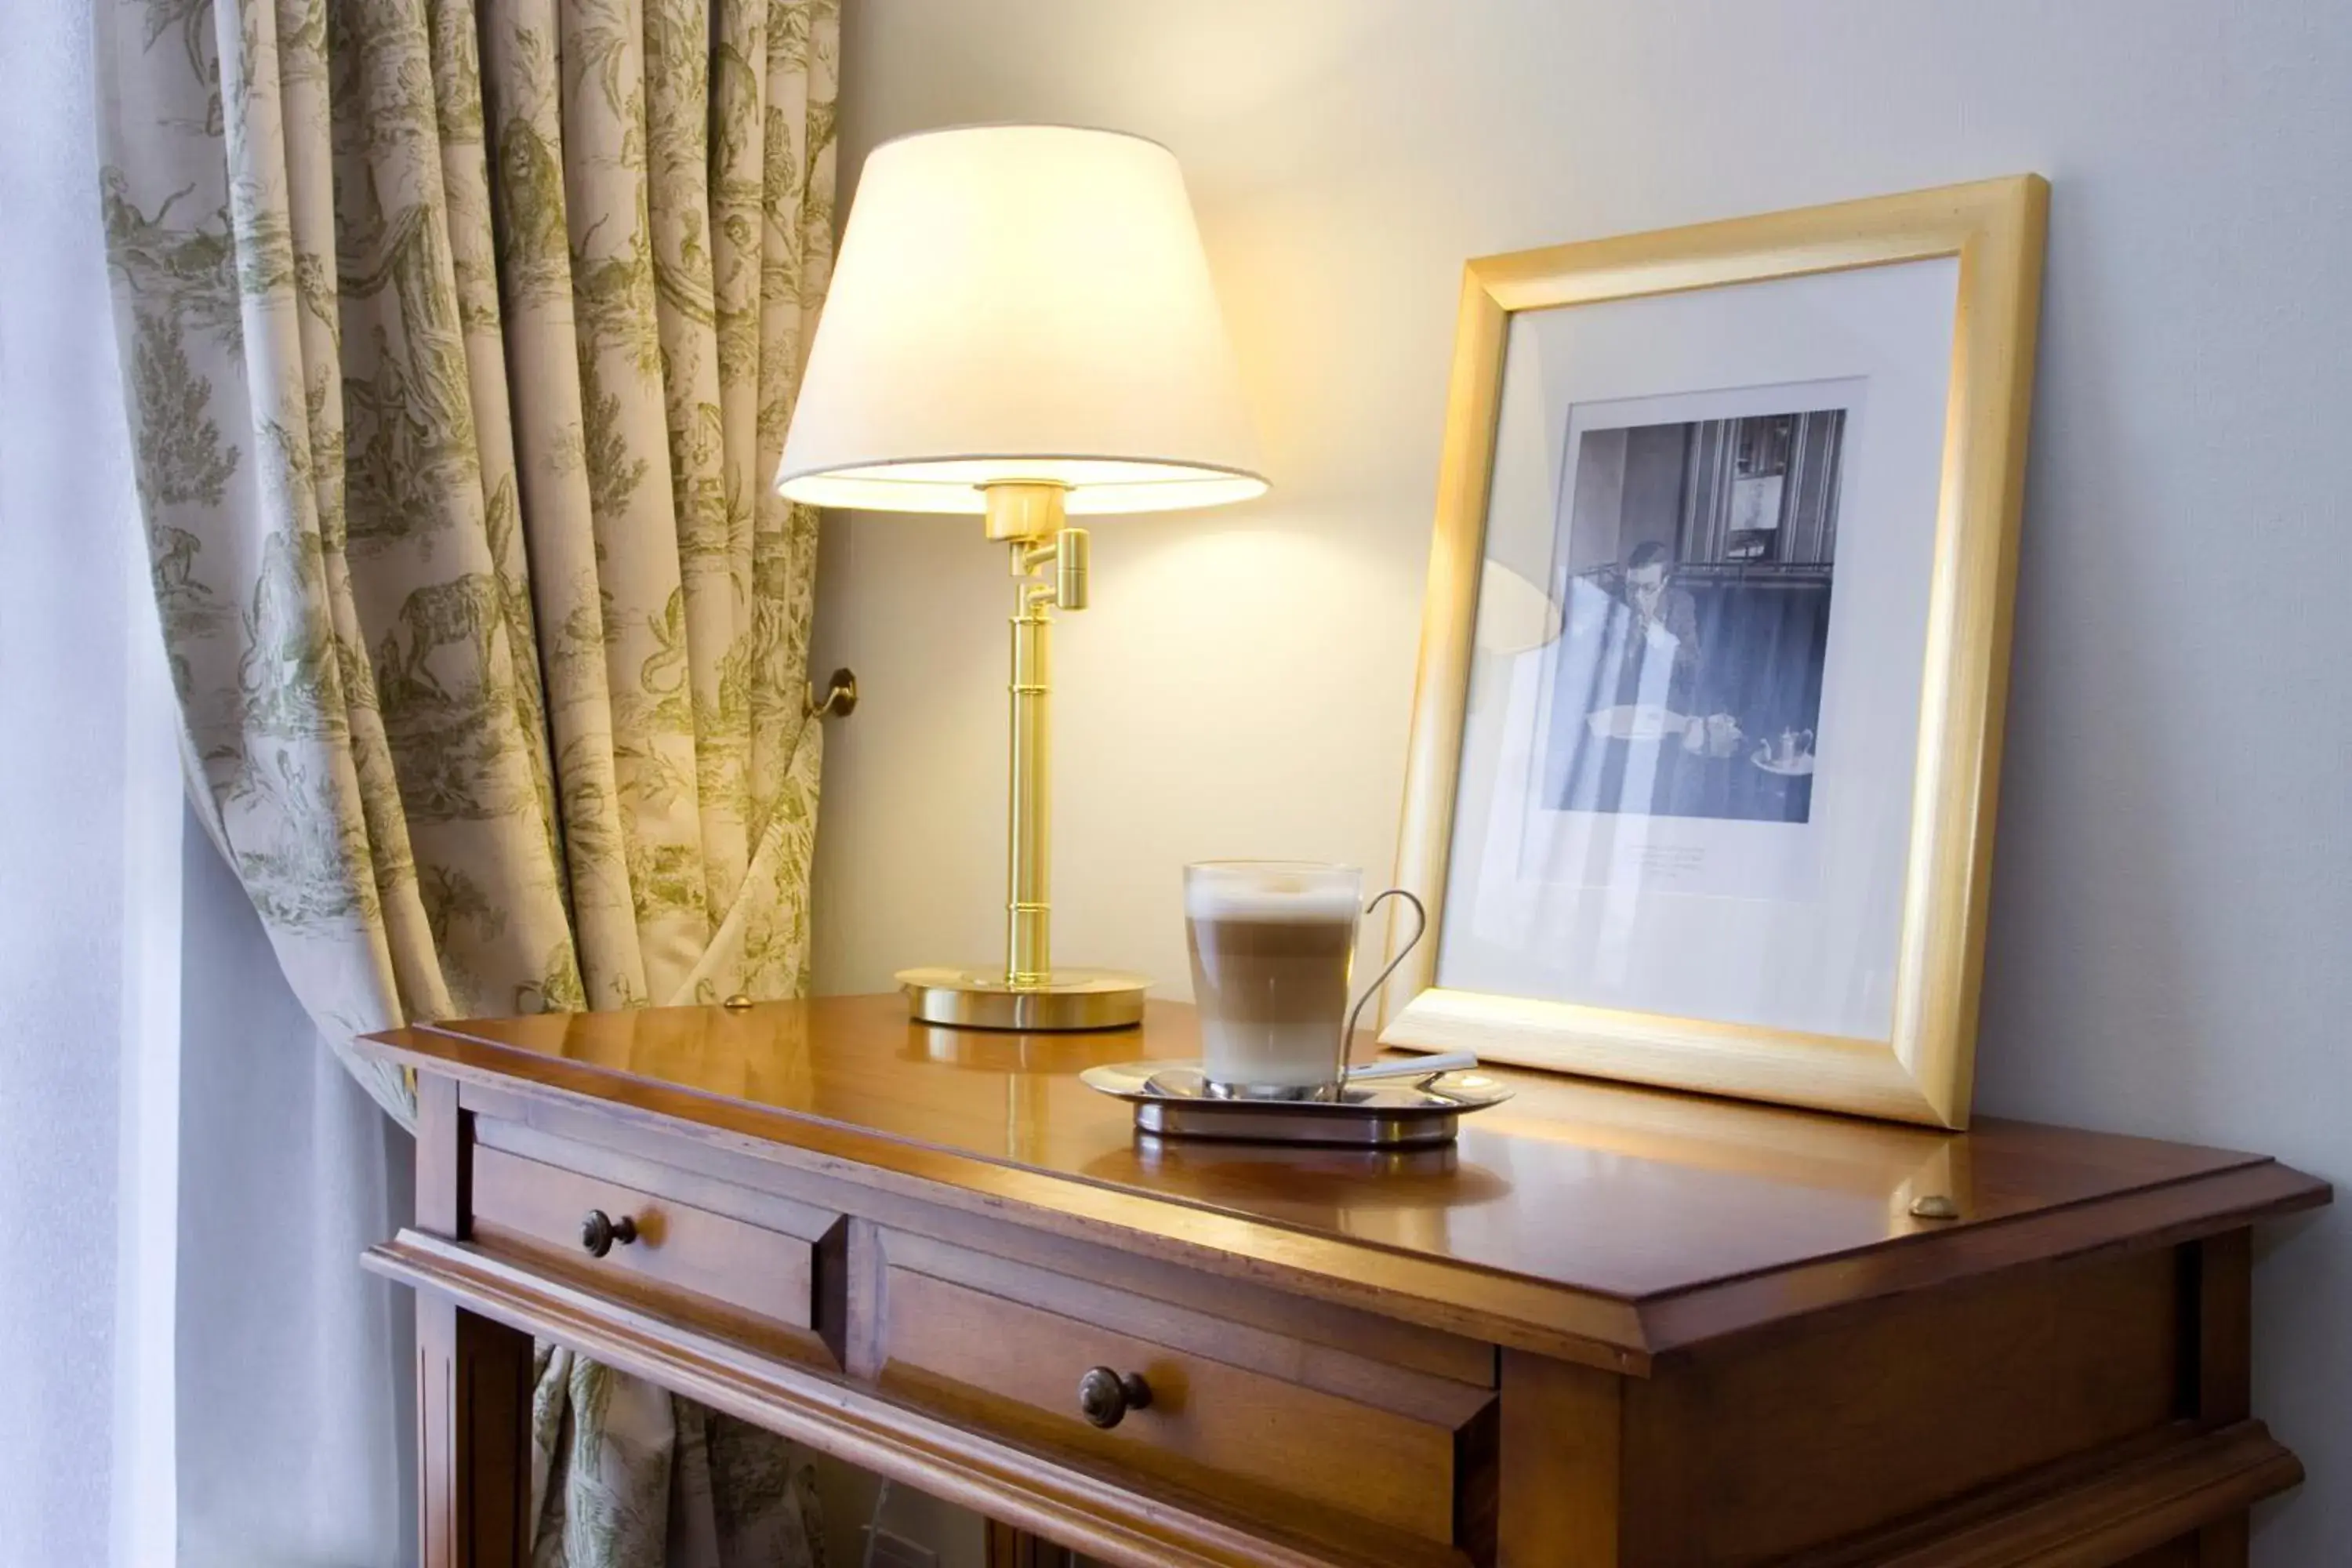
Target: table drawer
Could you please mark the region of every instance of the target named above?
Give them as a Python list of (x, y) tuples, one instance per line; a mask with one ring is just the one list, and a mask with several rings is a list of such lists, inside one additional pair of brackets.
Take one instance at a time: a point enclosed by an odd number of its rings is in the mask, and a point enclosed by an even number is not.
[[(1456, 1381), (1386, 1365), (1265, 1329), (919, 1237), (886, 1232), (880, 1239), (877, 1376), (890, 1393), (1012, 1437), (1150, 1474), (1248, 1512), (1300, 1523), (1301, 1504), (1465, 1549), (1477, 1561), (1492, 1511), (1494, 1394)], [(1110, 1394), (1119, 1378), (1138, 1378), (1149, 1404), (1117, 1413), (1126, 1390), (1095, 1405), (1115, 1424), (1100, 1426), (1082, 1409), (1081, 1381), (1097, 1367), (1115, 1376), (1097, 1379), (1097, 1394)]]
[(682, 1320), (753, 1341), (785, 1341), (803, 1349), (835, 1317), (822, 1298), (823, 1258), (839, 1220), (783, 1199), (640, 1162), (629, 1162), (628, 1180), (593, 1166), (617, 1163), (602, 1152), (521, 1129), (485, 1125), (471, 1159), (471, 1240), (483, 1248), (592, 1277), (599, 1289), (641, 1300)]

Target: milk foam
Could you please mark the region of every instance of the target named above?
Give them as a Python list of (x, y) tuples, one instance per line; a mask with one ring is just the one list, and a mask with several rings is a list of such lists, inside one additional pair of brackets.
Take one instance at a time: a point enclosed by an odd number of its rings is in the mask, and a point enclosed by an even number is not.
[(1188, 879), (1185, 893), (1185, 912), (1191, 919), (1328, 923), (1352, 922), (1359, 915), (1355, 891), (1349, 886), (1284, 878), (1277, 873), (1255, 880), (1210, 877)]

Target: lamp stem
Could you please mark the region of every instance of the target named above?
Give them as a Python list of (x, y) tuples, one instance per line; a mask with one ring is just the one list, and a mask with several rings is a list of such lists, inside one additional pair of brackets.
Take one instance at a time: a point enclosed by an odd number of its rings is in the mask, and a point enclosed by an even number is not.
[(1051, 623), (1038, 585), (1024, 574), (1017, 582), (1011, 647), (1006, 982), (1014, 988), (1043, 984), (1051, 974), (1050, 899)]
[(1004, 967), (920, 967), (898, 973), (913, 1017), (920, 1024), (1032, 1032), (1122, 1028), (1139, 1023), (1150, 982), (1146, 976), (1108, 969), (1054, 969), (1050, 928), (1050, 637), (1053, 609), (1083, 610), (1090, 593), (1090, 546), (1086, 530), (1068, 527), (1063, 485), (1019, 480), (985, 486), (987, 538), (1007, 544), (1015, 597), (1011, 625), (1010, 735), (1008, 771), (1007, 912)]
[[(1010, 739), (1008, 763), (1007, 916), (1004, 979), (1009, 988), (1043, 986), (1052, 981), (1050, 880), (1051, 857), (1051, 608), (1058, 602), (1072, 609), (1084, 605), (1086, 548), (1083, 532), (1062, 527), (1066, 514), (1061, 486), (1003, 483), (987, 488), (989, 535), (1007, 541), (1015, 591), (1014, 612), (1011, 619)], [(1062, 593), (1034, 575), (1039, 567), (1055, 562)], [(1067, 592), (1076, 563), (1077, 593)]]

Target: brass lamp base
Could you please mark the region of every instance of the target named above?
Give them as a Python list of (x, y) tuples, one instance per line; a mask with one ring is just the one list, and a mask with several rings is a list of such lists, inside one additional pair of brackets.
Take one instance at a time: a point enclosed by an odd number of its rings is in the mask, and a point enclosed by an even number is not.
[(1139, 974), (1100, 969), (1059, 969), (1041, 983), (1013, 986), (1000, 969), (940, 967), (912, 968), (896, 974), (916, 1021), (958, 1027), (1036, 1032), (1114, 1029), (1139, 1024), (1149, 979)]

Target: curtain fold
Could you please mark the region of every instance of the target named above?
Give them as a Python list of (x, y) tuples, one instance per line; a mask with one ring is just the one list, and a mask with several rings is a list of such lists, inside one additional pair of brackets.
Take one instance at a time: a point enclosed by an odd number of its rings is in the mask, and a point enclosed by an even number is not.
[[(136, 471), (196, 809), (258, 911), (294, 991), (376, 1100), (405, 1122), (414, 1106), (401, 1076), (350, 1051), (354, 1035), (419, 1019), (795, 994), (804, 987), (821, 734), (803, 708), (816, 529), (769, 486), (830, 258), (837, 16), (832, 0), (138, 0), (102, 7), (96, 30), (104, 212)], [(541, 1392), (542, 1562), (730, 1561), (734, 1550), (809, 1534), (807, 1485), (755, 1435), (555, 1351)], [(738, 1513), (689, 1506), (715, 1484)]]

